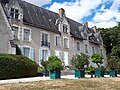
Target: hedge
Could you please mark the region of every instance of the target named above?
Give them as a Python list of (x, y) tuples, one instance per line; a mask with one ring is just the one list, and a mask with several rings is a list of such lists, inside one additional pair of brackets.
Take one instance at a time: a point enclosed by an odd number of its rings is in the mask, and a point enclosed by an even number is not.
[(38, 65), (33, 61), (26, 57), (21, 55), (16, 55), (4, 54), (0, 54), (0, 79), (7, 79), (16, 78), (27, 77), (36, 76), (37, 74), (37, 69)]

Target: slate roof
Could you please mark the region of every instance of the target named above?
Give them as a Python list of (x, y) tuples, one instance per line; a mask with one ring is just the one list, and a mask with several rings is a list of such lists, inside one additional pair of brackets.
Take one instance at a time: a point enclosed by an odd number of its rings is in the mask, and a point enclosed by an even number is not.
[[(33, 26), (46, 30), (58, 33), (61, 33), (58, 31), (58, 27), (59, 26), (55, 25), (57, 19), (60, 18), (58, 14), (56, 13), (45, 9), (29, 3), (25, 1), (19, 0), (18, 1), (20, 6), (23, 10), (23, 20), (24, 24), (32, 25)], [(78, 27), (80, 26), (84, 26), (83, 25), (71, 19), (67, 18), (68, 22), (70, 25), (70, 34), (74, 37), (80, 39), (84, 39), (81, 34), (81, 32)], [(94, 36), (91, 38), (89, 38), (90, 42), (92, 42), (98, 44), (99, 44), (99, 43), (95, 37)], [(86, 30), (88, 34), (91, 33), (95, 33), (93, 29), (91, 28), (90, 28), (86, 29)], [(10, 0), (0, 0), (5, 2), (3, 3), (7, 2), (6, 3)]]

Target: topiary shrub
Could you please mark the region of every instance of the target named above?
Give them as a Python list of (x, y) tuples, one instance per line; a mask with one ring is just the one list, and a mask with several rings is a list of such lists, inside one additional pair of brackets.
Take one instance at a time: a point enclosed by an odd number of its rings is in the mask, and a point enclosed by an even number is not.
[(21, 55), (16, 55), (4, 54), (0, 54), (0, 79), (9, 79), (14, 78), (27, 77), (36, 76), (37, 74), (37, 69), (38, 65), (33, 61), (26, 57)]
[(51, 56), (50, 58), (49, 56), (48, 63), (47, 70), (51, 71), (62, 70), (63, 68), (63, 66), (61, 60), (56, 56)]
[(84, 66), (89, 64), (89, 56), (86, 54), (82, 53), (79, 55), (73, 56), (71, 60), (71, 64), (75, 70), (80, 70), (84, 69)]
[(103, 63), (102, 59), (103, 61), (103, 58), (100, 54), (96, 53), (91, 56), (92, 62), (96, 63), (96, 66), (97, 64), (99, 71), (101, 68), (101, 64)]

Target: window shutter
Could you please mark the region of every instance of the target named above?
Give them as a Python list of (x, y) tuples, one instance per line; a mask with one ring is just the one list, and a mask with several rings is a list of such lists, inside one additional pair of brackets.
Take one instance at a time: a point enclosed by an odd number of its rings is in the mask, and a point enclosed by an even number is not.
[(68, 52), (64, 52), (64, 60), (65, 66), (68, 66), (69, 64), (69, 53)]
[(42, 61), (42, 49), (39, 49), (39, 63), (43, 62)]
[(59, 59), (59, 51), (55, 51), (55, 57), (56, 55)]
[(21, 34), (22, 32), (22, 40), (24, 40), (24, 29), (23, 27)]
[(30, 48), (29, 57), (30, 59), (34, 61), (34, 48)]
[(54, 36), (54, 44), (56, 47), (56, 36)]
[(47, 59), (51, 56), (50, 51), (49, 49), (48, 51), (48, 55)]
[(18, 36), (17, 36), (20, 41), (20, 28), (18, 26)]
[(32, 30), (30, 30), (29, 41), (30, 43), (32, 40)]

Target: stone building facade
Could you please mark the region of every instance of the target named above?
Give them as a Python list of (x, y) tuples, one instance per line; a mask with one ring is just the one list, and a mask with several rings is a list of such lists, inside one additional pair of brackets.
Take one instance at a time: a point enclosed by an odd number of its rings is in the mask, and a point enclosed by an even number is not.
[[(99, 32), (96, 31), (96, 27), (90, 28), (89, 29), (87, 21), (84, 25), (83, 25), (77, 22), (66, 17), (65, 12), (65, 10), (63, 8), (59, 9), (59, 13), (58, 14), (56, 13), (42, 8), (29, 3), (21, 0), (5, 0), (8, 2), (4, 2), (2, 5), (6, 14), (6, 16), (9, 22), (12, 29), (15, 44), (17, 44), (20, 48), (22, 52), (22, 54), (37, 62), (39, 64), (40, 64), (42, 60), (47, 60), (49, 56), (57, 56), (61, 59), (65, 66), (69, 66), (70, 64), (70, 60), (72, 57), (74, 55), (82, 53), (87, 53), (85, 54), (91, 55), (94, 53), (99, 53), (104, 57), (103, 61), (105, 66), (107, 64), (106, 59), (106, 52), (105, 48), (103, 44), (103, 41)], [(91, 65), (95, 66), (94, 65), (91, 61), (90, 65)]]

